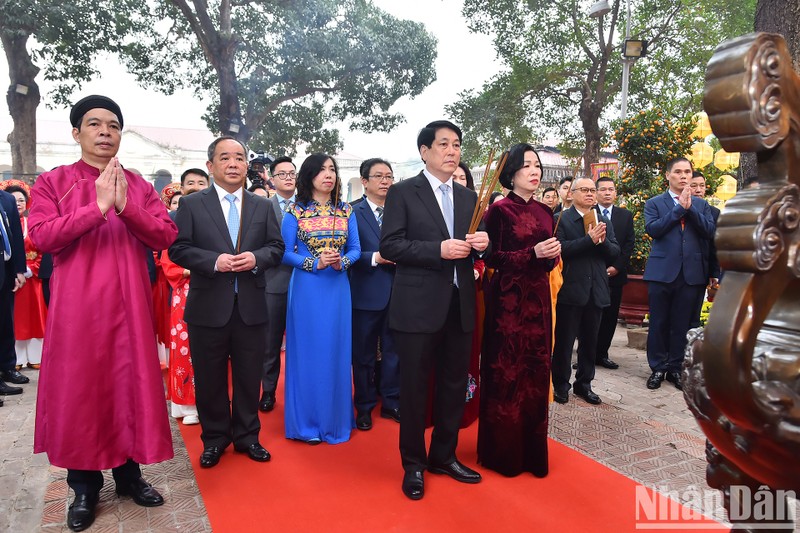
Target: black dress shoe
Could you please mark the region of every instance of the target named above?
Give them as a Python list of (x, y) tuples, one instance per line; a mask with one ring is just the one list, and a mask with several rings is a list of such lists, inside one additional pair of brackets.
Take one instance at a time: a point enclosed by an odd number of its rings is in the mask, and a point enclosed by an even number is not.
[(680, 372), (673, 371), (671, 372), (667, 372), (666, 376), (666, 380), (674, 384), (677, 389), (683, 391), (683, 386), (681, 382), (681, 376)]
[(15, 369), (12, 370), (0, 372), (0, 378), (4, 381), (9, 382), (15, 384), (25, 384), (30, 382), (29, 378), (25, 376)]
[(1, 408), (4, 404), (4, 402), (1, 398), (0, 400), (0, 406)]
[(364, 412), (358, 412), (356, 419), (356, 425), (357, 429), (363, 431), (370, 430), (373, 426), (371, 414), (368, 410)]
[(456, 460), (446, 465), (429, 465), (428, 470), (433, 473), (440, 474), (445, 474), (460, 482), (467, 483), (477, 483), (481, 481), (481, 475), (477, 472), (469, 468), (462, 464), (457, 460)]
[(578, 368), (578, 364), (577, 363), (573, 363), (572, 365), (572, 369), (575, 370)]
[(23, 391), (23, 389), (19, 387), (14, 387), (7, 384), (4, 381), (0, 380), (0, 395), (12, 395), (21, 394)]
[(77, 532), (82, 531), (90, 527), (95, 519), (95, 510), (99, 497), (99, 493), (92, 493), (77, 495), (69, 507), (68, 514), (67, 524), (70, 530)]
[(259, 410), (263, 412), (269, 412), (273, 410), (275, 406), (275, 392), (264, 392), (261, 397), (259, 404)]
[(419, 471), (406, 471), (403, 478), (402, 487), (403, 493), (409, 498), (413, 500), (420, 500), (424, 495), (424, 481), (423, 472)]
[(594, 405), (597, 405), (603, 403), (600, 397), (590, 389), (581, 390), (579, 389), (574, 389), (574, 394), (582, 398), (587, 402)]
[(253, 460), (259, 462), (267, 462), (271, 460), (271, 455), (261, 444), (257, 442), (252, 444), (245, 448), (235, 448), (237, 452), (245, 453)]
[(400, 422), (400, 413), (399, 408), (391, 409), (381, 408), (380, 415), (383, 419), (384, 418), (393, 420), (398, 423)]
[(568, 401), (568, 393), (561, 393), (554, 391), (553, 394), (553, 398), (555, 402), (562, 404), (566, 404)]
[(619, 365), (613, 361), (607, 358), (603, 358), (605, 359), (601, 359), (596, 362), (596, 366), (600, 366), (609, 369), (618, 369)]
[(140, 477), (134, 481), (127, 483), (121, 485), (117, 483), (116, 490), (117, 494), (121, 496), (131, 496), (136, 504), (145, 507), (155, 507), (163, 505), (164, 499), (156, 489), (150, 484)]
[(204, 468), (210, 468), (216, 466), (219, 462), (224, 450), (223, 448), (216, 446), (210, 446), (205, 448), (200, 457), (200, 466)]
[(651, 374), (647, 381), (646, 385), (648, 389), (658, 389), (665, 378), (666, 377), (665, 372), (657, 371)]

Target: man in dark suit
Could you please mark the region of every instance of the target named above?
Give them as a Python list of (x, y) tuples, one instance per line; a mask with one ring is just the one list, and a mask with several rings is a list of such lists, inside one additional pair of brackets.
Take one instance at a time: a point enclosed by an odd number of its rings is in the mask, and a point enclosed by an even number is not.
[[(424, 496), (423, 470), (449, 475), (460, 482), (478, 483), (481, 475), (460, 463), (455, 456), (460, 422), (463, 414), (475, 313), (474, 257), (488, 250), (488, 235), (483, 231), (467, 234), (478, 195), (465, 187), (453, 183), (452, 175), (460, 162), (462, 131), (449, 121), (437, 121), (429, 124), (419, 132), (417, 143), (425, 168), (419, 175), (392, 186), (387, 196), (380, 248), (381, 256), (397, 264), (389, 313), (390, 323), (401, 359), (400, 426), (400, 452), (405, 473), (402, 484), (403, 494), (416, 501)], [(425, 443), (425, 421), (430, 373), (435, 370), (434, 426), (429, 455)]]
[[(266, 200), (243, 190), (248, 165), (246, 147), (234, 138), (223, 135), (210, 144), (207, 166), (214, 179), (214, 186), (181, 199), (177, 213), (178, 237), (169, 250), (170, 259), (192, 272), (185, 312), (195, 376), (197, 408), (201, 426), (204, 449), (200, 457), (200, 465), (207, 468), (215, 466), (227, 446), (232, 442), (236, 451), (245, 452), (253, 460), (262, 462), (270, 460), (270, 454), (259, 442), (258, 394), (266, 346), (267, 309), (265, 295), (265, 270), (280, 263), (284, 249), (276, 216)], [(228, 364), (230, 360), (234, 393), (232, 406), (228, 394)]]
[[(209, 177), (207, 173), (201, 169), (197, 168), (191, 168), (184, 171), (181, 176), (180, 181), (181, 186), (180, 191), (181, 197), (209, 188)], [(169, 211), (168, 214), (174, 222), (177, 213), (176, 209), (175, 211)]]
[(571, 189), (573, 181), (573, 177), (567, 176), (560, 179), (557, 191), (560, 202), (553, 209), (554, 214), (560, 213), (571, 207), (573, 201)]
[(621, 301), (623, 288), (627, 281), (627, 270), (630, 258), (634, 249), (635, 237), (632, 213), (626, 209), (614, 205), (617, 198), (615, 184), (612, 178), (606, 176), (598, 178), (596, 184), (598, 191), (596, 209), (604, 218), (611, 222), (616, 240), (620, 248), (620, 253), (615, 260), (608, 263), (606, 268), (610, 291), (610, 306), (603, 308), (598, 335), (596, 358), (596, 365), (615, 370), (619, 365), (609, 358), (609, 349), (616, 329)]
[(0, 253), (2, 257), (0, 275), (0, 395), (22, 394), (22, 388), (7, 385), (6, 381), (17, 384), (29, 383), (29, 379), (16, 370), (16, 359), (13, 314), (14, 293), (25, 284), (26, 263), (22, 228), (14, 196), (0, 189)]
[(646, 231), (653, 239), (643, 278), (648, 284), (650, 322), (647, 344), (647, 357), (652, 373), (646, 382), (649, 389), (658, 389), (665, 378), (678, 388), (682, 389), (680, 374), (692, 311), (709, 278), (708, 267), (703, 255), (706, 240), (714, 238), (714, 223), (709, 204), (702, 199), (692, 196), (689, 184), (693, 171), (691, 163), (686, 158), (677, 158), (668, 162), (665, 173), (670, 186), (666, 192), (647, 201), (644, 210)]
[[(715, 242), (713, 238), (702, 241), (705, 245), (703, 253), (708, 265), (709, 271), (709, 277), (708, 286), (713, 287), (718, 285), (721, 275), (721, 271), (717, 257)], [(698, 198), (704, 199), (706, 195), (706, 184), (704, 175), (698, 171), (694, 171), (690, 183), (691, 195)], [(700, 327), (700, 316), (703, 304), (705, 300), (705, 291), (700, 291), (698, 295), (698, 300), (695, 307), (690, 325), (690, 328)], [(709, 204), (714, 224), (714, 232), (721, 212), (718, 208)]]
[[(274, 408), (276, 400), (275, 393), (281, 369), (281, 350), (286, 324), (288, 288), (293, 268), (288, 265), (279, 264), (266, 270), (266, 293), (268, 321), (267, 326), (267, 345), (262, 378), (262, 394), (258, 408), (263, 412), (271, 412)], [(275, 188), (276, 194), (268, 199), (279, 223), (281, 223), (286, 212), (295, 201), (296, 175), (295, 166), (290, 157), (279, 157), (272, 162), (269, 169)]]
[[(362, 255), (350, 270), (350, 282), (353, 311), (353, 358), (354, 402), (357, 414), (356, 427), (360, 430), (369, 430), (372, 426), (371, 410), (377, 405), (378, 385), (382, 399), (381, 417), (400, 421), (399, 401), (400, 387), (399, 361), (392, 334), (389, 329), (389, 305), (395, 268), (392, 262), (383, 258), (378, 250), (386, 196), (394, 180), (392, 168), (388, 161), (373, 157), (363, 162), (360, 168), (361, 179), (366, 196), (352, 208), (357, 220)], [(381, 360), (377, 367), (377, 349), (380, 340)]]
[(594, 181), (589, 178), (577, 178), (572, 183), (572, 206), (561, 213), (557, 226), (557, 237), (562, 246), (563, 274), (564, 282), (558, 294), (556, 313), (555, 341), (552, 362), (552, 376), (555, 402), (567, 404), (570, 385), (571, 369), (570, 365), (575, 339), (579, 339), (578, 364), (573, 388), (574, 394), (593, 404), (599, 404), (603, 401), (592, 391), (591, 382), (594, 378), (598, 330), (603, 308), (608, 307), (610, 302), (606, 265), (616, 259), (620, 251), (612, 228), (602, 216), (596, 217), (597, 222), (587, 232), (584, 218), (588, 216), (595, 217), (596, 212), (592, 210), (597, 192)]

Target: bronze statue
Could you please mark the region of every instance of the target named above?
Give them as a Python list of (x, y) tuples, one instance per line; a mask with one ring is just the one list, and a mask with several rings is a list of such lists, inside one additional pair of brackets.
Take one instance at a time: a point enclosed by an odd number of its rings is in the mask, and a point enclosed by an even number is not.
[[(726, 206), (718, 222), (716, 237), (718, 259), (725, 273), (705, 330), (691, 332), (684, 367), (684, 394), (688, 405), (707, 436), (707, 481), (711, 487), (721, 489), (734, 529), (753, 531), (795, 530), (791, 518), (786, 516), (786, 491), (800, 491), (800, 230), (800, 77), (792, 68), (791, 56), (781, 35), (760, 33), (743, 36), (718, 46), (707, 68), (704, 103), (713, 131), (727, 152), (757, 152), (759, 188), (740, 191)], [(764, 499), (739, 498), (742, 486)]]

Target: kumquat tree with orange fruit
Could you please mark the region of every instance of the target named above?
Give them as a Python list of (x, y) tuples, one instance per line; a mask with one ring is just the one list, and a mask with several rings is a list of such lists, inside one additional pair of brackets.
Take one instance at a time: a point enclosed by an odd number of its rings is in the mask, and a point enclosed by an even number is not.
[(651, 239), (645, 230), (644, 207), (647, 200), (666, 191), (667, 185), (665, 175), (666, 163), (677, 157), (685, 157), (690, 153), (692, 144), (698, 139), (693, 135), (696, 124), (692, 117), (677, 118), (668, 117), (661, 109), (644, 110), (617, 124), (612, 137), (617, 144), (620, 169), (617, 187), (621, 202), (633, 215), (636, 241), (630, 263), (630, 274), (643, 274), (645, 264), (650, 253)]

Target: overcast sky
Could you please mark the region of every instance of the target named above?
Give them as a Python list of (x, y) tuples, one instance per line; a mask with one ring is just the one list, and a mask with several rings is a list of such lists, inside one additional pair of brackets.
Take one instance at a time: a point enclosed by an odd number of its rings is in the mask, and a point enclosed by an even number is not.
[[(417, 158), (416, 137), (418, 130), (428, 122), (444, 117), (444, 106), (455, 101), (459, 92), (471, 88), (478, 88), (500, 69), (489, 36), (470, 34), (461, 13), (462, 0), (374, 0), (375, 4), (398, 17), (422, 22), (438, 39), (437, 80), (415, 99), (403, 98), (392, 108), (392, 112), (402, 112), (408, 121), (389, 134), (368, 134), (341, 129), (345, 151), (363, 158), (384, 157), (397, 162)], [(101, 61), (102, 78), (86, 84), (73, 97), (74, 101), (85, 95), (96, 93), (107, 95), (119, 103), (129, 125), (139, 125), (206, 129), (205, 123), (200, 118), (208, 103), (198, 100), (188, 91), (169, 96), (140, 88), (132, 77), (115, 61)], [(40, 104), (38, 114), (39, 119), (67, 121), (68, 111), (64, 109), (51, 110)], [(0, 138), (4, 139), (13, 127), (6, 106), (0, 115)], [(4, 53), (0, 59), (0, 79), (9, 80)], [(40, 73), (38, 81), (43, 96), (49, 88)]]

